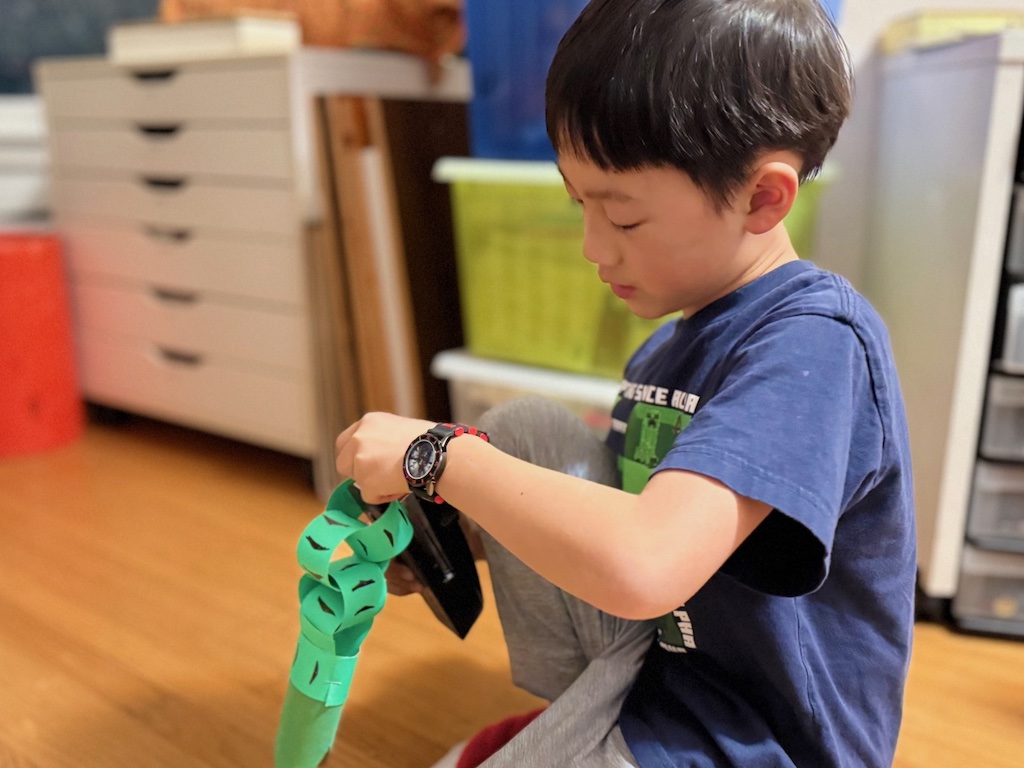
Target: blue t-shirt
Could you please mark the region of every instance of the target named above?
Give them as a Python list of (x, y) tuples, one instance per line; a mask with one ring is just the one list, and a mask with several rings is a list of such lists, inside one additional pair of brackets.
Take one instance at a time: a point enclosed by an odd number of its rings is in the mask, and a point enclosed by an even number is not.
[(659, 634), (623, 707), (619, 726), (643, 768), (691, 766), (891, 766), (895, 749), (912, 638), (916, 555), (910, 456), (903, 404), (884, 323), (844, 279), (800, 261), (784, 265), (685, 319), (664, 325), (630, 360), (614, 411), (609, 443), (621, 459), (625, 489), (637, 492), (650, 473), (679, 468), (717, 479), (737, 493), (769, 504), (774, 510), (706, 584), (686, 604), (662, 620)]

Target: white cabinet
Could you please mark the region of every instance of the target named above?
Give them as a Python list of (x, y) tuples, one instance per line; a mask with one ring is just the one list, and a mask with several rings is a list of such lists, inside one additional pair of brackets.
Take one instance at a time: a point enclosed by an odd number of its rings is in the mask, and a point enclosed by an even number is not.
[[(1016, 594), (980, 602), (978, 583), (1023, 586), (1024, 554), (990, 551), (1002, 546), (990, 536), (972, 542), (970, 531), (991, 527), (980, 519), (971, 527), (972, 497), (979, 516), (988, 516), (992, 488), (999, 488), (991, 472), (975, 472), (981, 459), (1024, 461), (1024, 379), (1000, 374), (1006, 298), (1016, 277), (1004, 266), (1007, 246), (1022, 237), (1013, 200), (1018, 173), (1024, 96), (1024, 32), (1016, 30), (960, 44), (906, 53), (884, 60), (880, 71), (877, 149), (865, 290), (889, 326), (908, 412), (914, 468), (920, 565), (919, 584), (925, 600), (952, 601), (953, 618), (965, 628), (1024, 634), (1024, 601), (1015, 609)], [(1017, 503), (1024, 498), (1007, 490), (1003, 501)], [(988, 583), (986, 573), (999, 573)]]
[(414, 57), (393, 53), (302, 48), (291, 53), (131, 67), (117, 66), (102, 58), (46, 59), (37, 62), (35, 80), (45, 104), (51, 156), (51, 194), (55, 227), (65, 243), (74, 302), (82, 387), (89, 401), (192, 426), (330, 464), (332, 436), (323, 434), (322, 381), (314, 352), (316, 334), (306, 247), (306, 228), (321, 216), (312, 115), (314, 96), (329, 94), (365, 95), (415, 100), (466, 101), (469, 95), (468, 67), (455, 61), (438, 82), (429, 82), (426, 67)]

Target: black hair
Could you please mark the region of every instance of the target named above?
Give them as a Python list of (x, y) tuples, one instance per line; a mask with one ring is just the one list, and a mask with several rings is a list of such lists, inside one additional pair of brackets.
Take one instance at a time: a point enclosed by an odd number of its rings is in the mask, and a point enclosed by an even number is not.
[(848, 51), (820, 0), (592, 0), (561, 40), (548, 73), (546, 96), (547, 132), (556, 151), (584, 156), (605, 170), (620, 171), (669, 166), (685, 171), (720, 211), (746, 179), (759, 155), (769, 150), (792, 150), (802, 159), (801, 182), (818, 173), (850, 109), (852, 83)]

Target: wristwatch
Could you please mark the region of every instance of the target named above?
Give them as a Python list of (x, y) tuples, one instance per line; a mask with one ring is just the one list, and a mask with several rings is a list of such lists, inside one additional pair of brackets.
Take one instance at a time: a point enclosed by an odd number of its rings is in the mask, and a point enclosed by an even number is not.
[(445, 468), (447, 456), (446, 449), (449, 442), (454, 438), (464, 434), (474, 435), (486, 441), (490, 440), (486, 433), (473, 427), (459, 424), (439, 423), (412, 441), (406, 451), (403, 463), (403, 472), (410, 491), (420, 498), (439, 504), (445, 502), (435, 491), (436, 485)]

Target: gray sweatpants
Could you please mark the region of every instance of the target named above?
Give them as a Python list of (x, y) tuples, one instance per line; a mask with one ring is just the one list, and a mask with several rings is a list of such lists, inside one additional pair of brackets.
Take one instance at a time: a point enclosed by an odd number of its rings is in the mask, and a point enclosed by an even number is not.
[[(514, 684), (551, 702), (547, 709), (486, 763), (484, 768), (565, 768), (570, 765), (591, 768), (623, 768), (637, 765), (624, 741), (617, 724), (620, 708), (654, 636), (654, 623), (615, 618), (566, 593), (539, 576), (484, 532), (483, 537), (498, 611), (510, 657)], [(576, 416), (562, 406), (540, 398), (523, 398), (494, 407), (478, 423), (498, 449), (535, 464), (609, 485), (618, 485), (619, 475), (612, 453)]]

